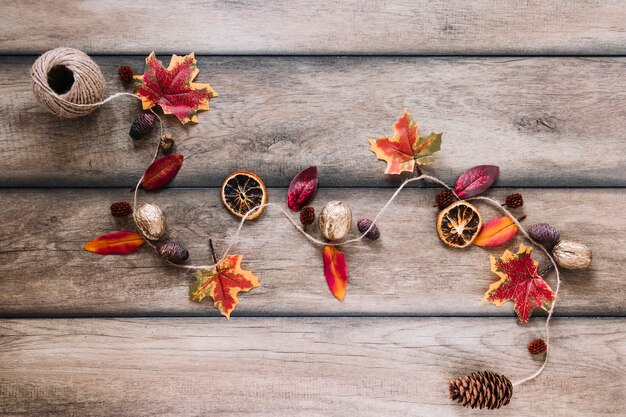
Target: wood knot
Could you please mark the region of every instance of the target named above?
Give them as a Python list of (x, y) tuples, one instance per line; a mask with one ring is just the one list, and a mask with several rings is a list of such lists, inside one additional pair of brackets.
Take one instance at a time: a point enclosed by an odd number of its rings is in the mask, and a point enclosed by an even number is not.
[(515, 124), (519, 130), (525, 130), (533, 132), (557, 132), (557, 121), (556, 117), (552, 116), (542, 116), (538, 117), (532, 116), (523, 116), (516, 121)]

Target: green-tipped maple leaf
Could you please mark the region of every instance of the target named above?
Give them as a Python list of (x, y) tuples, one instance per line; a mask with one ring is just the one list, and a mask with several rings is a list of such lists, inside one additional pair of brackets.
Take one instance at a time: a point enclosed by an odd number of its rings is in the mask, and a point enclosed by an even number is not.
[(258, 278), (249, 271), (242, 270), (240, 266), (242, 258), (242, 255), (230, 255), (221, 263), (216, 267), (211, 270), (199, 270), (193, 273), (197, 281), (190, 286), (190, 296), (191, 300), (199, 302), (209, 295), (214, 301), (214, 306), (220, 310), (221, 314), (228, 318), (238, 302), (237, 294), (240, 292), (248, 292), (250, 289), (261, 286)]
[(184, 56), (173, 55), (167, 68), (165, 68), (160, 60), (156, 59), (154, 51), (146, 59), (145, 73), (141, 75), (134, 76), (137, 86), (136, 94), (142, 101), (142, 106), (145, 111), (157, 105), (161, 107), (165, 114), (173, 114), (184, 124), (188, 122), (198, 123), (197, 111), (204, 110), (209, 110), (209, 100), (219, 95), (207, 84), (194, 83), (193, 81), (199, 73), (194, 53)]
[(538, 308), (549, 309), (550, 301), (555, 298), (555, 294), (547, 283), (537, 272), (538, 262), (531, 258), (532, 249), (521, 244), (518, 252), (514, 254), (507, 249), (499, 260), (491, 255), (491, 270), (502, 278), (491, 285), (484, 295), (483, 301), (492, 302), (498, 307), (510, 300), (515, 301), (514, 308), (521, 323), (527, 323), (533, 309)]
[(418, 125), (412, 118), (409, 112), (405, 109), (403, 114), (393, 126), (394, 133), (391, 139), (382, 135), (378, 140), (370, 139), (369, 141), (371, 149), (379, 160), (387, 161), (386, 174), (399, 174), (405, 171), (413, 172), (415, 168), (415, 164), (424, 165), (433, 162), (432, 154), (440, 150), (442, 138), (442, 133), (432, 133), (425, 137), (420, 137), (418, 131)]

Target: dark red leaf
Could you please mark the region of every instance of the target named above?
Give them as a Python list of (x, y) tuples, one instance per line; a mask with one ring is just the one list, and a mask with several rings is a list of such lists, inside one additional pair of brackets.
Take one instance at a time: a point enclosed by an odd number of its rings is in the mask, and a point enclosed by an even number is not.
[(142, 185), (145, 190), (157, 190), (161, 188), (176, 176), (183, 163), (184, 156), (180, 154), (172, 154), (156, 160), (148, 167), (144, 174)]
[(316, 192), (318, 184), (318, 172), (316, 166), (310, 166), (296, 175), (290, 184), (287, 196), (287, 206), (293, 211), (298, 211), (310, 201), (314, 196)]
[(499, 173), (499, 167), (492, 165), (480, 165), (469, 169), (462, 173), (456, 182), (455, 187), (455, 192), (460, 199), (469, 198), (478, 195), (490, 187), (495, 181)]

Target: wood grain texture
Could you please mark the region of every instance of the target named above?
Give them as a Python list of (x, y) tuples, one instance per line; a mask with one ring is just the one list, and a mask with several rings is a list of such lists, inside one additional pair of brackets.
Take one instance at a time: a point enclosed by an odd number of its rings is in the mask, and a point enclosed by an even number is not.
[[(515, 249), (521, 240), (490, 250), (474, 247), (467, 250), (457, 250), (443, 246), (435, 231), (436, 209), (432, 207), (436, 190), (404, 190), (380, 222), (381, 240), (345, 248), (350, 277), (346, 299), (341, 304), (332, 297), (324, 281), (321, 248), (310, 245), (275, 208), (270, 207), (259, 220), (245, 227), (234, 251), (243, 255), (243, 266), (259, 275), (262, 286), (242, 295), (233, 316), (364, 315), (512, 315), (512, 302), (500, 308), (480, 301), (489, 284), (498, 279), (490, 270), (489, 255), (499, 256), (507, 248)], [(108, 207), (112, 202), (130, 197), (126, 189), (94, 190), (5, 190), (1, 192), (0, 239), (0, 314), (5, 317), (26, 317), (114, 315), (218, 315), (210, 303), (195, 303), (188, 300), (188, 287), (193, 278), (189, 273), (165, 264), (147, 246), (128, 256), (104, 256), (83, 252), (82, 245), (97, 236), (116, 230), (133, 230), (129, 220), (117, 220), (110, 216)], [(526, 204), (518, 215), (527, 214), (526, 225), (542, 222), (558, 225), (562, 238), (584, 242), (594, 251), (594, 263), (590, 270), (575, 272), (565, 271), (557, 314), (623, 315), (626, 311), (625, 287), (616, 283), (623, 275), (620, 263), (626, 256), (621, 240), (626, 233), (626, 224), (615, 220), (621, 218), (626, 196), (621, 189), (578, 189), (566, 190), (523, 189)], [(209, 264), (208, 239), (213, 239), (220, 254), (239, 224), (222, 206), (217, 189), (178, 190), (142, 195), (141, 200), (158, 204), (165, 213), (169, 239), (182, 243), (190, 250), (191, 263)], [(373, 218), (394, 191), (384, 189), (323, 189), (318, 191), (314, 204), (318, 211), (326, 201), (343, 200), (352, 207), (355, 220), (362, 217)], [(283, 204), (285, 189), (269, 189), (270, 201)], [(492, 195), (502, 201), (509, 190), (496, 190)], [(481, 210), (486, 220), (495, 214), (484, 205)], [(537, 249), (534, 256), (545, 264), (546, 260)], [(548, 281), (554, 286), (554, 275), (548, 275)]]
[[(623, 144), (623, 121), (626, 116), (626, 80), (623, 76), (626, 58), (588, 60), (571, 58), (532, 59), (476, 58), (246, 58), (200, 57), (201, 81), (209, 81), (220, 94), (211, 111), (200, 116), (200, 125), (183, 127), (175, 120), (166, 118), (187, 160), (173, 185), (181, 186), (217, 186), (234, 169), (250, 169), (260, 174), (270, 186), (285, 186), (300, 169), (312, 164), (319, 165), (321, 186), (381, 186), (398, 184), (399, 178), (384, 175), (385, 163), (377, 160), (369, 149), (368, 138), (392, 134), (392, 125), (407, 107), (421, 124), (423, 132), (444, 131), (443, 146), (430, 170), (452, 184), (463, 169), (486, 162), (502, 166), (499, 186), (626, 186), (626, 155)], [(140, 104), (125, 96), (87, 117), (71, 121), (58, 119), (39, 106), (33, 97), (28, 73), (32, 57), (0, 57), (0, 140), (0, 183), (4, 186), (131, 186), (143, 172), (151, 157), (156, 135), (135, 144), (128, 136), (128, 131)], [(107, 77), (109, 94), (122, 89), (115, 67), (129, 63), (141, 69), (143, 57), (117, 57), (96, 58)]]
[(76, 47), (90, 53), (142, 53), (157, 48), (162, 52), (180, 52), (181, 47), (207, 54), (523, 54), (626, 54), (626, 10), (620, 0), (532, 1), (509, 0), (505, 1), (396, 0), (392, 1), (330, 0), (312, 1), (206, 1), (182, 0), (175, 3), (141, 0), (129, 2), (119, 0), (111, 1), (80, 0), (46, 2), (33, 7), (25, 7), (19, 2), (5, 2), (0, 19), (0, 53), (34, 53), (64, 45)]
[[(239, 319), (228, 323), (214, 319), (182, 319), (92, 320), (0, 320), (0, 396), (0, 411), (3, 415), (158, 416), (345, 416), (467, 416), (479, 414), (452, 403), (448, 398), (447, 380), (475, 370), (488, 369), (503, 373), (514, 380), (530, 375), (541, 363), (526, 351), (526, 344), (542, 333), (542, 320), (534, 320), (526, 326), (516, 326), (513, 319), (459, 318), (367, 318), (307, 318)], [(497, 412), (498, 416), (542, 415), (551, 416), (621, 416), (626, 410), (622, 392), (625, 383), (626, 321), (617, 319), (557, 319), (554, 323), (551, 362), (538, 380), (516, 387), (511, 403)]]

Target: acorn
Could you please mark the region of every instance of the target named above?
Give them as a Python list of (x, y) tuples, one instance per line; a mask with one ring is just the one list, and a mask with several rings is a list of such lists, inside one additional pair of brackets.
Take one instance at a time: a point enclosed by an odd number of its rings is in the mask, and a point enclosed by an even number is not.
[(322, 209), (318, 218), (318, 224), (320, 232), (325, 238), (331, 241), (343, 239), (348, 233), (352, 224), (352, 211), (346, 204), (340, 201), (330, 201)]
[(119, 76), (122, 81), (128, 83), (132, 81), (133, 79), (134, 73), (131, 67), (130, 66), (122, 65), (124, 66), (119, 66), (118, 71)]
[(146, 203), (136, 208), (133, 217), (136, 225), (140, 233), (148, 240), (157, 240), (161, 238), (165, 231), (165, 218), (160, 208), (154, 204)]
[(575, 270), (585, 269), (590, 267), (592, 262), (592, 251), (586, 246), (580, 243), (565, 240), (560, 242), (552, 249), (552, 253), (558, 265), (566, 269)]
[(439, 208), (439, 209), (443, 209), (447, 207), (452, 204), (455, 200), (455, 198), (454, 194), (451, 189), (446, 188), (440, 192), (436, 195), (436, 203)]
[(548, 246), (552, 246), (556, 244), (560, 241), (560, 233), (555, 227), (545, 223), (542, 223), (534, 225), (529, 228), (528, 232), (532, 239), (544, 245)]
[(123, 202), (118, 202), (111, 204), (110, 208), (111, 214), (115, 217), (121, 217), (126, 216), (132, 213), (133, 211), (131, 204), (127, 202), (121, 201)]
[(165, 242), (157, 245), (156, 249), (158, 253), (162, 258), (170, 261), (175, 263), (179, 263), (183, 262), (188, 259), (189, 255), (187, 249), (183, 246), (177, 243), (173, 242)]
[(361, 234), (366, 233), (365, 237), (371, 240), (378, 240), (380, 237), (380, 232), (376, 224), (374, 224), (370, 219), (362, 218), (357, 223), (357, 228)]
[(173, 148), (175, 144), (175, 142), (173, 138), (173, 135), (169, 133), (166, 133), (161, 136), (159, 145), (161, 149), (164, 153), (166, 153), (170, 152)]
[(314, 207), (310, 206), (304, 206), (301, 211), (300, 214), (300, 221), (303, 226), (305, 226), (309, 225), (313, 223), (315, 219), (315, 211)]
[(136, 118), (130, 128), (129, 135), (133, 140), (138, 140), (142, 138), (152, 127), (154, 123), (155, 119), (154, 115), (150, 113), (142, 113)]
[(515, 209), (523, 206), (524, 201), (522, 195), (519, 193), (515, 193), (508, 195), (505, 199), (505, 205), (512, 209)]
[(528, 350), (531, 354), (536, 355), (544, 353), (547, 349), (547, 345), (545, 341), (542, 339), (537, 338), (528, 344)]

